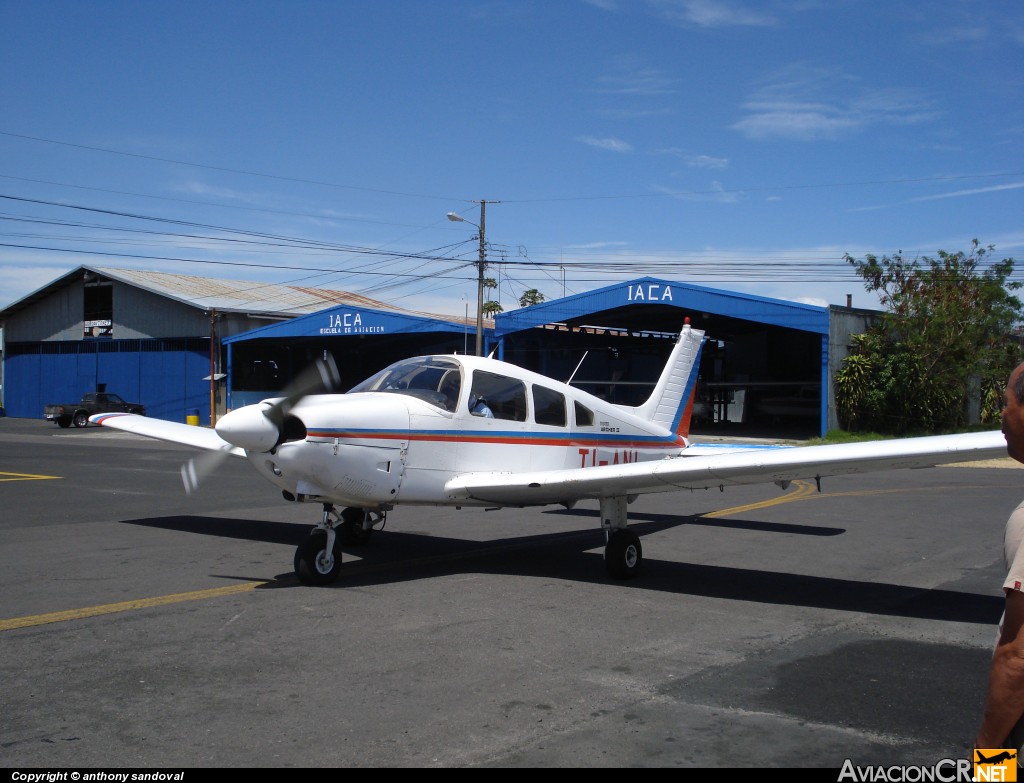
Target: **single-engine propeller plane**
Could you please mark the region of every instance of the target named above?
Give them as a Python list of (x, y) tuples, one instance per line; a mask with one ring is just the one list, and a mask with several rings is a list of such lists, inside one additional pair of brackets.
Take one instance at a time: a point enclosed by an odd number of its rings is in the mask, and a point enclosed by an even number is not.
[(792, 480), (822, 477), (1006, 456), (1005, 440), (999, 431), (835, 445), (723, 451), (691, 443), (687, 435), (704, 333), (685, 324), (649, 400), (634, 408), (610, 403), (575, 387), (495, 359), (463, 355), (431, 355), (399, 361), (342, 394), (338, 370), (329, 356), (303, 373), (282, 396), (228, 412), (210, 429), (127, 414), (97, 414), (92, 423), (201, 449), (203, 453), (182, 468), (186, 489), (194, 489), (224, 458), (243, 457), (288, 500), (322, 504), (322, 519), (295, 551), (295, 572), (303, 584), (322, 585), (336, 581), (342, 561), (341, 544), (363, 544), (396, 505), (522, 507), (560, 504), (568, 508), (582, 500), (596, 500), (606, 540), (605, 561), (611, 578), (634, 577), (642, 561), (641, 539), (627, 526), (627, 507), (639, 494), (773, 482), (785, 489)]

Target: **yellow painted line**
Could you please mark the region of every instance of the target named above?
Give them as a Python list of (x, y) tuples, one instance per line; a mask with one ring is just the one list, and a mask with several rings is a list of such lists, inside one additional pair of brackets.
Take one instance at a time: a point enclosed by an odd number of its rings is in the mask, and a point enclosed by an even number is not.
[[(753, 510), (799, 501), (812, 499), (846, 497), (864, 497), (868, 496), (912, 492), (919, 492), (923, 488), (917, 487), (903, 487), (887, 489), (865, 490), (858, 490), (843, 492), (818, 492), (816, 486), (810, 482), (802, 480), (796, 480), (791, 483), (796, 489), (783, 495), (768, 500), (707, 513), (699, 516), (706, 518), (722, 517)], [(955, 487), (957, 490), (970, 489), (985, 489), (990, 488), (980, 485)]]
[(729, 516), (735, 514), (782, 504), (807, 498), (816, 494), (816, 486), (809, 482), (798, 480), (791, 483), (797, 488), (795, 490), (774, 498), (742, 506), (711, 512), (701, 515), (705, 518), (713, 518)]
[(4, 472), (0, 471), (0, 482), (13, 481), (43, 480), (54, 479), (58, 479), (63, 477), (57, 476), (39, 475), (14, 473)]
[(0, 620), (0, 631), (4, 631), (53, 623), (79, 619), (195, 600), (199, 600), (248, 592), (265, 583), (261, 581), (253, 581), (229, 586), (115, 603), (32, 616)]

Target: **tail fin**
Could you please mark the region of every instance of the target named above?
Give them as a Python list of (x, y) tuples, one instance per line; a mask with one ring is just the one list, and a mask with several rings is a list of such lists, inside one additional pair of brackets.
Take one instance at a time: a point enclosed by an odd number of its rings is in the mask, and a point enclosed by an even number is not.
[(687, 318), (678, 340), (650, 397), (644, 404), (635, 408), (634, 412), (641, 417), (665, 427), (679, 435), (688, 435), (698, 375), (700, 355), (704, 340), (704, 331), (692, 329)]

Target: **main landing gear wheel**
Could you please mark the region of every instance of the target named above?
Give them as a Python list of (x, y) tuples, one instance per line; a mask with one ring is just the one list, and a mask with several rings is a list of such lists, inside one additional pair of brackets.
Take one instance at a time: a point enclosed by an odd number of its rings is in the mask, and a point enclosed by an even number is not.
[(365, 528), (364, 524), (367, 514), (362, 508), (348, 507), (341, 514), (342, 523), (338, 529), (339, 537), (346, 545), (355, 546), (361, 546), (367, 544), (372, 533), (372, 528)]
[(621, 529), (613, 531), (608, 540), (605, 550), (606, 567), (610, 576), (616, 579), (624, 579), (636, 576), (639, 571), (642, 560), (642, 549), (639, 537), (629, 530)]
[(294, 563), (295, 572), (301, 583), (311, 586), (321, 586), (333, 583), (339, 575), (342, 559), (339, 537), (335, 537), (332, 555), (326, 550), (327, 533), (318, 527), (298, 547), (295, 554)]

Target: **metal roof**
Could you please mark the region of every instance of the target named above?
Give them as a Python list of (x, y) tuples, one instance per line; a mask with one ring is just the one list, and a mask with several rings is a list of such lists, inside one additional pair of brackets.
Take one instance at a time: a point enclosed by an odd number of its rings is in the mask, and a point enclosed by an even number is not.
[(47, 297), (77, 278), (96, 275), (132, 286), (204, 311), (266, 315), (287, 318), (302, 316), (336, 306), (358, 307), (394, 313), (406, 314), (464, 324), (465, 318), (404, 310), (374, 299), (342, 290), (260, 282), (234, 280), (143, 270), (82, 265), (0, 311), (0, 321)]
[[(475, 328), (475, 321), (470, 322), (463, 318), (450, 318), (445, 316), (409, 313), (375, 307), (357, 307), (344, 304), (224, 338), (221, 342), (228, 344), (258, 339), (277, 339), (321, 337), (448, 332), (462, 332)], [(485, 331), (489, 333), (491, 329), (490, 321), (485, 321)]]
[[(497, 337), (523, 330), (554, 323), (578, 326), (593, 324), (596, 316), (605, 321), (626, 320), (626, 315), (631, 312), (636, 320), (636, 311), (651, 307), (669, 307), (698, 313), (707, 312), (753, 323), (767, 324), (827, 335), (829, 331), (829, 310), (825, 307), (716, 289), (675, 281), (644, 277), (540, 304), (498, 314), (495, 321)], [(619, 326), (616, 322), (604, 326)]]

